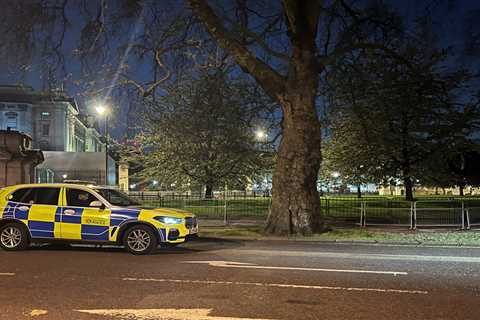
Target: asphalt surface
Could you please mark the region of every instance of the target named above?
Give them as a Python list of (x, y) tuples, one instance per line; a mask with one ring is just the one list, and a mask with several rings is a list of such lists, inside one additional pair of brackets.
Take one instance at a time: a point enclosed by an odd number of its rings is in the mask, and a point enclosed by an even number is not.
[(455, 248), (372, 245), (330, 244), (278, 241), (235, 241), (208, 239), (201, 240), (174, 249), (160, 249), (156, 254), (148, 256), (135, 256), (125, 253), (119, 248), (39, 246), (22, 252), (0, 252), (0, 319), (211, 319), (404, 319), (480, 319), (480, 248)]

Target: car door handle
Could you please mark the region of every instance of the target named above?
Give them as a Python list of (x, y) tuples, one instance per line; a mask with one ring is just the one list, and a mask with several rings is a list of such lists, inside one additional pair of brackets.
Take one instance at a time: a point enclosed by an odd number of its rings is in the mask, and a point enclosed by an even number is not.
[(66, 209), (68, 210), (65, 210), (64, 209), (63, 214), (68, 215), (75, 215), (75, 211), (70, 209)]
[(27, 206), (21, 206), (17, 208), (20, 210), (23, 211), (28, 211), (30, 208)]

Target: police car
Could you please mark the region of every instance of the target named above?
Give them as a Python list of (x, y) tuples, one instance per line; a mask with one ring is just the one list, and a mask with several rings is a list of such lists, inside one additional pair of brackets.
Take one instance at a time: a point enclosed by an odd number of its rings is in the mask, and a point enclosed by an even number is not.
[(0, 247), (11, 251), (24, 249), (32, 242), (60, 240), (75, 243), (119, 244), (124, 246), (127, 251), (134, 254), (149, 254), (161, 243), (166, 244), (177, 244), (182, 243), (198, 233), (197, 218), (191, 213), (176, 209), (152, 208), (142, 208), (140, 204), (123, 193), (114, 189), (72, 184), (29, 184), (12, 186), (0, 190)]

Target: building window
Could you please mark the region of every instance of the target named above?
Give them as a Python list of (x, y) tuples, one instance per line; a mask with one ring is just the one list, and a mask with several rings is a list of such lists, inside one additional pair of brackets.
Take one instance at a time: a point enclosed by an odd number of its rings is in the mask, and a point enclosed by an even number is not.
[(42, 136), (49, 136), (49, 131), (50, 125), (48, 124), (42, 124)]
[(41, 112), (41, 119), (44, 120), (48, 120), (50, 117), (50, 112), (46, 111), (42, 111), (44, 112)]
[(17, 113), (13, 112), (9, 112), (6, 114), (7, 120), (6, 125), (7, 129), (16, 130), (17, 128)]

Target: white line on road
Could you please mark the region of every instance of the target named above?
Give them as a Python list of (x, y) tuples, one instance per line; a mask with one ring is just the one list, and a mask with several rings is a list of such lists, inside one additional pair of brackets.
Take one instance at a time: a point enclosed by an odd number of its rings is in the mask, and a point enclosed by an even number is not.
[(0, 273), (0, 276), (15, 276), (15, 273)]
[(271, 320), (269, 319), (247, 318), (212, 316), (209, 314), (213, 311), (210, 309), (99, 309), (97, 310), (75, 310), (78, 312), (96, 315), (108, 316), (109, 318), (114, 317), (122, 319), (154, 320), (245, 320), (249, 319), (254, 320)]
[(363, 260), (361, 259), (372, 260), (392, 260), (415, 261), (445, 262), (480, 263), (480, 257), (454, 256), (447, 256), (437, 255), (433, 256), (423, 255), (404, 255), (382, 254), (347, 253), (339, 252), (317, 252), (295, 251), (283, 251), (261, 250), (256, 249), (254, 250), (247, 249), (243, 250), (223, 250), (222, 253), (236, 256), (249, 255), (276, 256), (275, 257), (283, 256), (290, 257), (318, 257), (329, 258), (352, 259)]
[(428, 291), (416, 290), (389, 289), (375, 288), (348, 287), (332, 286), (305, 285), (291, 284), (264, 283), (252, 282), (243, 282), (221, 281), (176, 279), (165, 279), (143, 278), (124, 278), (121, 280), (126, 281), (151, 282), (176, 283), (199, 284), (226, 285), (251, 286), (262, 287), (288, 288), (303, 289), (326, 290), (348, 291), (359, 292), (371, 292), (386, 293), (409, 294), (428, 294)]
[(386, 271), (370, 270), (348, 269), (340, 269), (318, 268), (294, 267), (268, 266), (261, 266), (253, 264), (227, 261), (185, 261), (182, 263), (197, 264), (206, 264), (213, 267), (232, 268), (257, 269), (277, 270), (300, 271), (328, 272), (349, 273), (376, 274), (397, 276), (398, 275), (407, 275), (407, 272), (397, 271)]
[(274, 320), (272, 319), (242, 318), (230, 317), (221, 317), (211, 316), (212, 309), (100, 309), (98, 310), (76, 310), (76, 311), (90, 314), (99, 315), (124, 319), (159, 320), (249, 320)]

